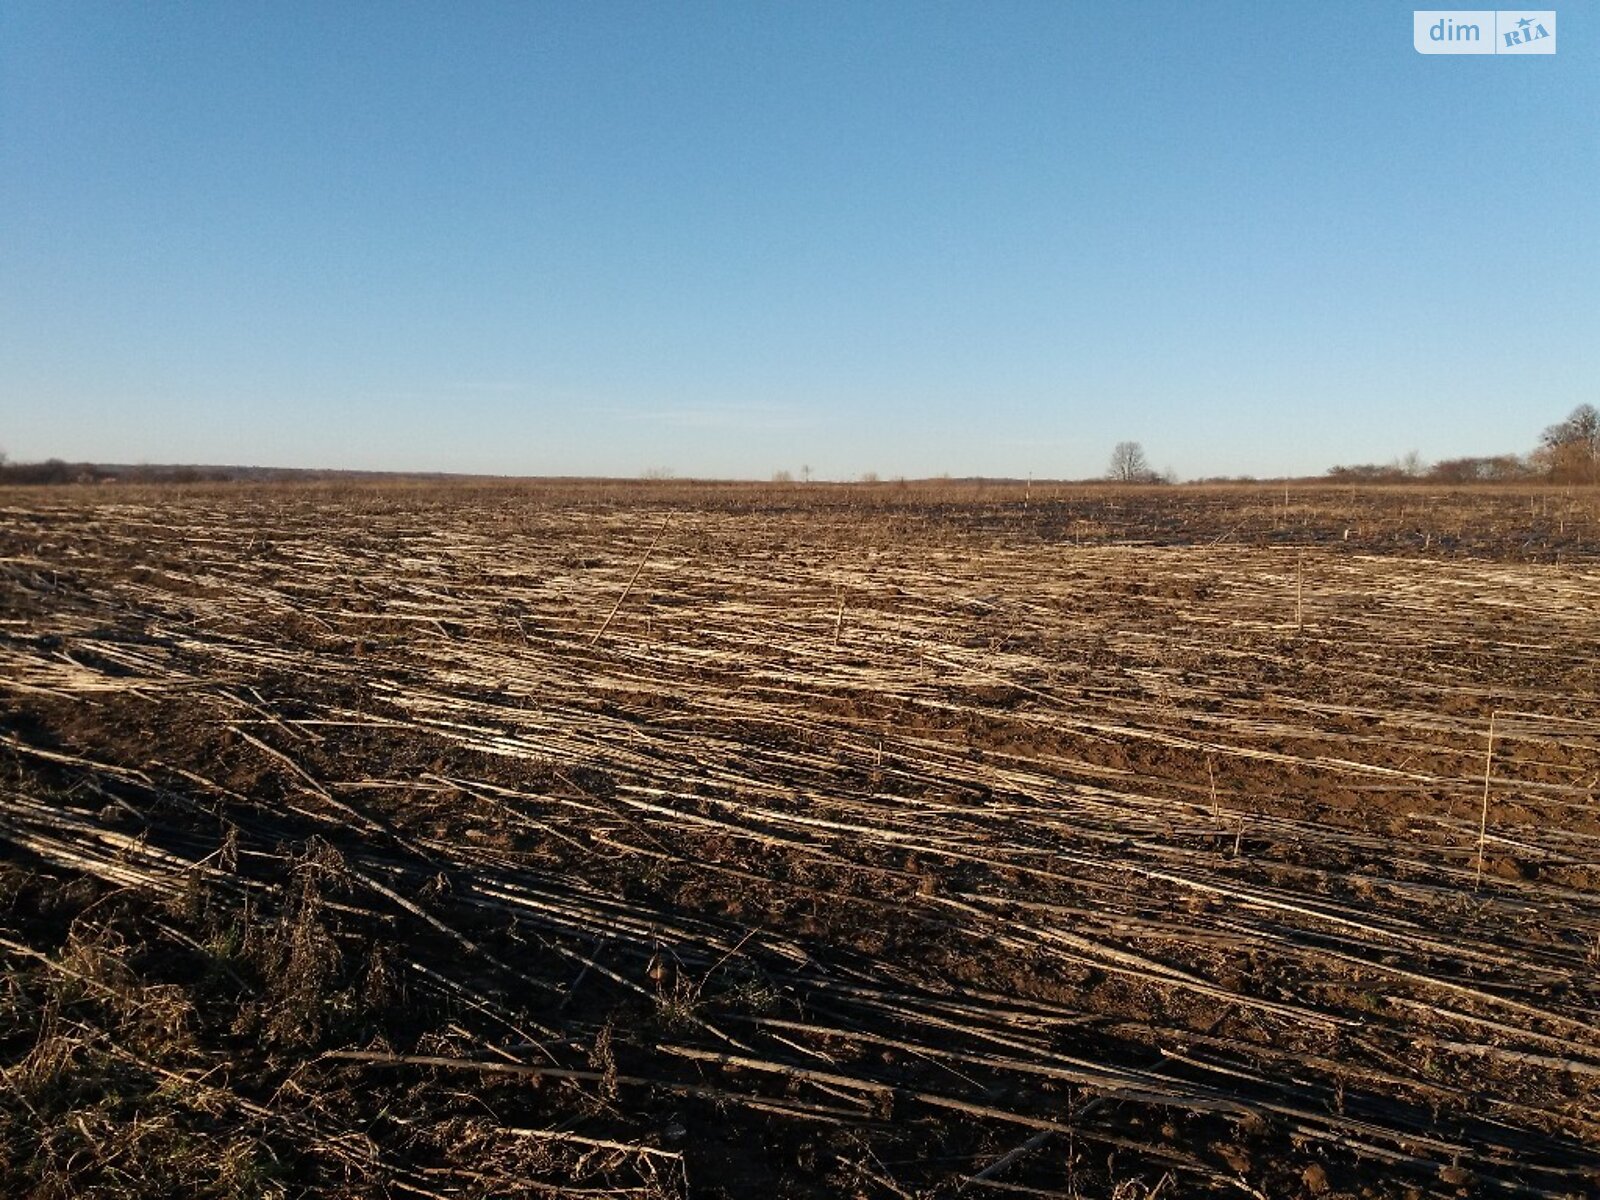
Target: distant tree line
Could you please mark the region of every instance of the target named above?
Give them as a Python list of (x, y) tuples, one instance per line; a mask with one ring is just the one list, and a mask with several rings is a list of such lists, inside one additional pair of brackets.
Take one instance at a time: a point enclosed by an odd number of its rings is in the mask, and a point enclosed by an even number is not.
[(421, 481), (443, 480), (455, 477), (439, 473), (399, 473), (376, 471), (233, 466), (74, 463), (55, 458), (40, 462), (8, 462), (4, 453), (0, 451), (0, 485), (107, 484), (186, 484), (240, 482), (330, 482), (400, 478)]
[(1545, 428), (1538, 447), (1526, 455), (1509, 454), (1461, 457), (1425, 465), (1415, 452), (1388, 464), (1337, 465), (1327, 472), (1327, 479), (1343, 482), (1390, 482), (1423, 481), (1451, 484), (1531, 482), (1590, 485), (1600, 483), (1600, 413), (1593, 405), (1581, 404), (1565, 420)]
[(85, 463), (72, 463), (56, 458), (34, 463), (10, 463), (0, 453), (0, 484), (39, 485), (122, 482), (127, 483), (193, 483), (226, 481), (237, 477), (228, 470), (187, 466), (136, 466), (114, 467)]
[[(1566, 419), (1544, 429), (1539, 446), (1527, 455), (1466, 456), (1425, 464), (1415, 451), (1388, 464), (1337, 465), (1327, 470), (1325, 478), (1339, 482), (1390, 483), (1421, 481), (1449, 484), (1532, 482), (1589, 485), (1600, 484), (1600, 412), (1592, 404), (1579, 404)], [(50, 459), (40, 463), (11, 463), (0, 450), (0, 484), (39, 485), (79, 483), (194, 483), (252, 479), (361, 477), (369, 472), (279, 470), (267, 468), (210, 468), (187, 466), (110, 466)], [(1158, 472), (1151, 467), (1139, 442), (1124, 441), (1116, 444), (1105, 477), (1118, 483), (1173, 483), (1172, 472)], [(671, 469), (655, 468), (643, 473), (646, 479), (671, 479)], [(774, 482), (790, 482), (794, 478), (787, 470), (774, 473)], [(801, 478), (809, 483), (812, 473), (809, 465), (800, 467)], [(877, 482), (876, 472), (863, 475), (863, 482)]]
[(82, 482), (95, 482), (111, 477), (110, 473), (89, 464), (71, 464), (59, 459), (51, 459), (43, 462), (31, 463), (0, 463), (0, 483), (37, 485)]

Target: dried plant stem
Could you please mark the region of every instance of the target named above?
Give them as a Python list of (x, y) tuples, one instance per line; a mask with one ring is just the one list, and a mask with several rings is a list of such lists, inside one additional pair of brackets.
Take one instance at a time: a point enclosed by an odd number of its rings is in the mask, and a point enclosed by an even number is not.
[(1491, 712), (1484, 770), (1484, 779), (1474, 888), (1475, 892), (1481, 884), (1485, 853), (1487, 821), (1489, 802), (1495, 731), (1495, 722), (1498, 714), (1497, 710)]
[(623, 591), (618, 598), (605, 620), (589, 641), (588, 646), (593, 647), (605, 633), (635, 585), (646, 564), (665, 533), (670, 523), (670, 515), (663, 522), (655, 537), (645, 551)]
[(980, 1183), (994, 1178), (1015, 1162), (1025, 1157), (1041, 1147), (1054, 1135), (1052, 1131), (1042, 1129), (1020, 1145), (1003, 1155), (988, 1166), (968, 1178), (965, 1183)]

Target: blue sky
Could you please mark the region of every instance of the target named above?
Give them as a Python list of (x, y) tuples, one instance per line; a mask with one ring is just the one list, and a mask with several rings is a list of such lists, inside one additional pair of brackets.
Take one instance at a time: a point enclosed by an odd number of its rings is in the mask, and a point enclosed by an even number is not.
[(1418, 56), (1410, 8), (1388, 3), (786, 3), (144, 4), (9, 0), (0, 8), (0, 444), (12, 457), (564, 474), (754, 477), (810, 466), (816, 474), (1094, 476), (1125, 437), (1180, 475), (1315, 473), (1337, 463), (1522, 450), (1579, 402), (1600, 402), (1600, 4), (1561, 5), (1556, 56)]

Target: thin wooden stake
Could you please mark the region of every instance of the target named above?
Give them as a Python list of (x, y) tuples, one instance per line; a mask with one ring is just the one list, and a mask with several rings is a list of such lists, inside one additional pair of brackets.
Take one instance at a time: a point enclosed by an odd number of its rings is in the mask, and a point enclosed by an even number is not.
[(1494, 743), (1494, 733), (1497, 710), (1493, 710), (1491, 716), (1484, 772), (1484, 784), (1474, 890), (1479, 888), (1483, 871), (1486, 840), (1486, 830), (1489, 805), (1491, 773)]
[(1297, 556), (1296, 620), (1297, 631), (1303, 630), (1303, 549)]
[(670, 522), (670, 515), (664, 520), (660, 529), (640, 560), (631, 578), (603, 623), (590, 640), (588, 646), (593, 647), (607, 630), (633, 588), (643, 569), (666, 530)]

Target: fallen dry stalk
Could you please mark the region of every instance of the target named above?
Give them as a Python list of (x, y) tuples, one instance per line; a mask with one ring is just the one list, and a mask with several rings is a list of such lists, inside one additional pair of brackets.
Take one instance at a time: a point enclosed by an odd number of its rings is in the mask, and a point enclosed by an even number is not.
[(648, 561), (667, 530), (670, 521), (669, 517), (664, 519), (660, 528), (642, 556), (619, 597), (603, 622), (591, 638), (588, 644), (592, 648), (605, 633), (629, 595)]

